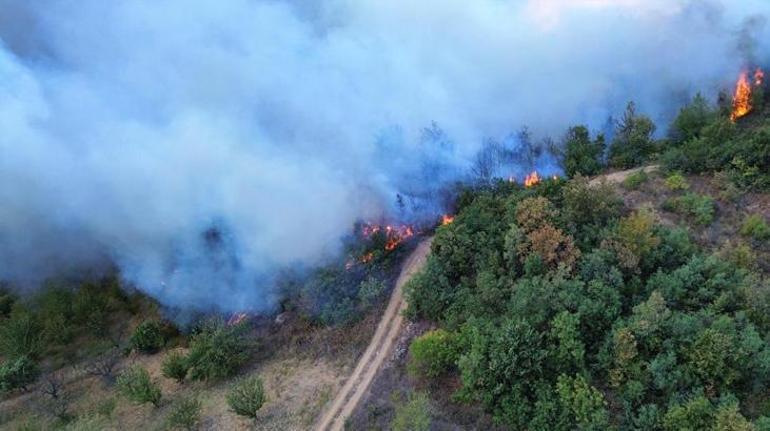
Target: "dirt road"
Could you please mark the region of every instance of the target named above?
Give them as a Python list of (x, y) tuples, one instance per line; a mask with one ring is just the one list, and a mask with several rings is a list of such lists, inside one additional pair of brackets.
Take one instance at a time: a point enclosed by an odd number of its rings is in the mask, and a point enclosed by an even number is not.
[(621, 171), (599, 176), (592, 179), (590, 182), (591, 185), (597, 185), (604, 181), (612, 184), (616, 183), (620, 183), (624, 181), (627, 177), (643, 170), (644, 171), (649, 174), (659, 170), (659, 165), (651, 165), (643, 167)]
[(403, 323), (402, 311), (406, 308), (406, 303), (403, 297), (403, 286), (409, 279), (423, 267), (430, 249), (431, 237), (420, 243), (406, 261), (398, 278), (386, 310), (381, 319), (370, 343), (357, 364), (353, 372), (333, 401), (331, 406), (323, 415), (316, 428), (320, 431), (338, 431), (343, 430), (346, 419), (350, 416), (366, 392), (378, 370), (391, 351), (398, 336)]

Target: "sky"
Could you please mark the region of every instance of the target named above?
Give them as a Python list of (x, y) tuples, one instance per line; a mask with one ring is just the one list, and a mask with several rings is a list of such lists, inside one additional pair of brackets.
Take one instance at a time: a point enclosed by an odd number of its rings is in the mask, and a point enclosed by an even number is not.
[(76, 7), (66, 0), (0, 0), (0, 278), (30, 289), (47, 277), (117, 265), (125, 280), (171, 307), (224, 311), (268, 311), (277, 303), (271, 276), (284, 267), (319, 265), (338, 255), (342, 239), (356, 221), (399, 217), (394, 207), (395, 195), (462, 179), (485, 139), (503, 140), (526, 125), (536, 138), (560, 139), (569, 125), (585, 124), (597, 132), (631, 100), (656, 121), (662, 134), (678, 108), (699, 90), (713, 100), (747, 64), (768, 62), (770, 33), (766, 20), (770, 5), (767, 1), (549, 0), (544, 1), (376, 0), (234, 0), (222, 3), (211, 0), (81, 0)]

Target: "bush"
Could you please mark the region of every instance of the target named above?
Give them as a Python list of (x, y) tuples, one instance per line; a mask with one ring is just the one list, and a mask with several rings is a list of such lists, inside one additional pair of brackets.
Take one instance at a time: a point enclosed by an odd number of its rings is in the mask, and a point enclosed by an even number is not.
[(36, 362), (31, 359), (27, 356), (21, 356), (0, 365), (0, 393), (9, 392), (18, 389), (26, 390), (27, 386), (36, 380), (40, 373)]
[(668, 188), (673, 191), (681, 191), (689, 189), (689, 185), (683, 175), (679, 173), (675, 173), (666, 178), (665, 183)]
[(178, 351), (171, 351), (164, 359), (161, 365), (161, 371), (163, 376), (168, 378), (175, 379), (178, 383), (182, 383), (189, 371), (189, 366), (187, 358)]
[(668, 199), (664, 204), (664, 208), (682, 215), (692, 218), (695, 223), (701, 225), (708, 225), (713, 222), (715, 215), (716, 209), (714, 200), (709, 196), (692, 193), (688, 193), (683, 196)]
[(244, 334), (246, 328), (245, 324), (227, 325), (220, 320), (212, 320), (205, 323), (199, 332), (192, 337), (187, 360), (191, 378), (197, 380), (205, 380), (229, 377), (236, 373), (237, 371), (249, 357), (249, 346), (245, 339)]
[(131, 347), (136, 350), (143, 353), (154, 353), (160, 350), (165, 343), (165, 339), (162, 328), (160, 323), (151, 319), (150, 321), (144, 321), (136, 327), (129, 341)]
[(629, 103), (622, 119), (617, 125), (614, 138), (609, 149), (609, 161), (611, 166), (618, 168), (630, 168), (641, 165), (654, 153), (656, 146), (652, 137), (655, 130), (655, 126), (651, 119), (643, 115), (637, 114), (634, 103)]
[(455, 338), (452, 334), (442, 329), (438, 329), (424, 334), (412, 341), (409, 350), (410, 356), (408, 367), (410, 374), (431, 379), (439, 377), (451, 369), (455, 364), (458, 358), (459, 352)]
[(262, 380), (257, 376), (252, 376), (241, 381), (235, 384), (226, 396), (226, 400), (228, 405), (236, 414), (254, 419), (257, 417), (258, 412), (265, 402), (265, 395)]
[(81, 286), (76, 293), (73, 300), (73, 315), (76, 322), (84, 326), (96, 336), (101, 336), (106, 335), (109, 312), (109, 303), (106, 292), (98, 286), (88, 283)]
[(21, 309), (13, 312), (9, 318), (0, 323), (0, 353), (10, 359), (26, 356), (33, 358), (37, 357), (43, 350), (43, 334), (42, 327), (35, 316), (30, 312)]
[(754, 214), (747, 217), (743, 223), (740, 231), (741, 235), (753, 238), (755, 240), (760, 241), (770, 239), (770, 227), (763, 217), (757, 214)]
[(690, 140), (699, 137), (703, 128), (711, 122), (716, 116), (716, 110), (711, 107), (702, 95), (699, 92), (688, 105), (682, 108), (672, 125), (670, 133), (671, 137), (675, 143), (682, 143)]
[(547, 224), (552, 224), (558, 214), (552, 203), (546, 198), (542, 197), (526, 198), (517, 204), (515, 215), (516, 223), (525, 233), (529, 233), (538, 229)]
[(636, 172), (628, 176), (623, 182), (623, 187), (628, 190), (638, 190), (641, 186), (649, 180), (649, 176), (644, 169), (641, 169)]
[(170, 429), (178, 429), (191, 430), (195, 429), (200, 420), (201, 404), (197, 398), (191, 397), (182, 398), (173, 405), (167, 419), (167, 424)]
[(392, 431), (428, 431), (431, 425), (430, 404), (427, 394), (422, 393), (412, 393), (406, 402), (401, 402), (396, 405), (395, 414), (391, 427)]
[(143, 368), (139, 366), (134, 366), (129, 368), (119, 375), (117, 379), (117, 384), (119, 392), (131, 401), (141, 404), (147, 403), (151, 403), (157, 408), (160, 404), (161, 396), (161, 391), (158, 385), (152, 381), (147, 371)]
[(369, 278), (360, 283), (358, 294), (358, 299), (361, 305), (364, 309), (368, 308), (375, 304), (377, 300), (381, 298), (386, 289), (386, 286), (384, 282), (375, 278)]
[(592, 142), (587, 128), (583, 126), (577, 126), (569, 129), (563, 143), (564, 153), (563, 168), (568, 177), (573, 177), (578, 174), (583, 175), (594, 175), (600, 172), (603, 167), (603, 162), (602, 160), (605, 148), (604, 135), (600, 135)]

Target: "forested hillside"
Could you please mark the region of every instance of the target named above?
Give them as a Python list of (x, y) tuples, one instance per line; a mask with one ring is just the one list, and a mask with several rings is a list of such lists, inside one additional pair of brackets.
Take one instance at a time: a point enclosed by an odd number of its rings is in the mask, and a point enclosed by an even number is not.
[(770, 282), (768, 278), (770, 243), (768, 186), (770, 178), (770, 118), (758, 115), (737, 124), (699, 97), (681, 111), (667, 140), (655, 141), (651, 136), (654, 125), (629, 107), (610, 147), (608, 165), (625, 168), (655, 162), (663, 164), (657, 173), (636, 172), (618, 185), (582, 177), (580, 172), (595, 173), (604, 168), (600, 150), (582, 126), (572, 129), (566, 138), (566, 167), (573, 179), (550, 179), (528, 188), (502, 181), (493, 187), (469, 190), (461, 197), (455, 222), (438, 229), (426, 268), (408, 287), (411, 318), (432, 321), (439, 326), (412, 342), (408, 367), (411, 377), (435, 393), (453, 384), (452, 404), (479, 404), (504, 428), (539, 430), (593, 430), (616, 429), (653, 430), (731, 430), (770, 429)]

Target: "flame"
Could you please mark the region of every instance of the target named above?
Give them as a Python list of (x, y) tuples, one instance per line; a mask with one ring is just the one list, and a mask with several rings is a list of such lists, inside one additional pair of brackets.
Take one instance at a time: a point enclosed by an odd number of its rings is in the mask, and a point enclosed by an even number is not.
[(541, 182), (541, 178), (537, 172), (533, 171), (531, 174), (527, 175), (524, 181), (525, 188), (526, 187), (531, 187)]
[(373, 260), (374, 255), (372, 252), (368, 252), (360, 257), (359, 261), (362, 263), (367, 263)]
[(386, 225), (384, 226), (372, 224), (365, 224), (362, 228), (362, 235), (367, 238), (381, 231), (384, 232), (386, 238), (385, 251), (392, 251), (405, 240), (414, 236), (415, 232), (412, 226), (408, 225), (402, 225), (398, 226)]
[(764, 72), (759, 68), (757, 68), (753, 77), (753, 83), (749, 78), (749, 72), (745, 70), (742, 71), (736, 84), (736, 87), (733, 99), (733, 110), (731, 114), (731, 119), (734, 123), (738, 119), (747, 115), (753, 110), (752, 101), (752, 94), (753, 92), (752, 83), (754, 87), (759, 87), (763, 84), (764, 78)]
[(450, 224), (454, 222), (455, 216), (451, 215), (443, 215), (442, 218), (442, 226), (444, 226)]

